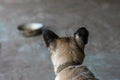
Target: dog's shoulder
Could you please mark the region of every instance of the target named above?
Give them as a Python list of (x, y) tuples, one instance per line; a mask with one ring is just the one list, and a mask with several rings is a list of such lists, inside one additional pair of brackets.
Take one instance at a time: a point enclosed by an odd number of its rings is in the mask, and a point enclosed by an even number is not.
[(55, 80), (97, 80), (90, 70), (85, 66), (78, 65), (76, 66), (70, 66), (65, 69), (58, 74)]

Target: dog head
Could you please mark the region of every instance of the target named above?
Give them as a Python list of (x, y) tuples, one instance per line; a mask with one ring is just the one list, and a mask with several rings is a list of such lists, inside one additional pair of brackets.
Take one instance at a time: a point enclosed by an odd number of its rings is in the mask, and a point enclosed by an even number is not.
[(63, 64), (70, 62), (74, 62), (77, 63), (82, 64), (82, 63), (84, 59), (84, 48), (88, 41), (88, 37), (89, 33), (87, 29), (83, 27), (80, 28), (75, 32), (73, 36), (67, 37), (60, 37), (52, 31), (50, 30), (43, 30), (43, 36), (45, 43), (49, 50), (51, 54), (51, 57), (54, 67), (56, 73), (58, 67)]

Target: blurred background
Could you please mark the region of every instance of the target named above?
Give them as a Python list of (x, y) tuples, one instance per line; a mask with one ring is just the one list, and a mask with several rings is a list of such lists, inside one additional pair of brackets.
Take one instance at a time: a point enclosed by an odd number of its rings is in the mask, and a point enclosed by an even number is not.
[(89, 38), (89, 42), (86, 46), (85, 51), (86, 57), (84, 61), (84, 65), (86, 65), (95, 75), (95, 76), (101, 80), (120, 80), (120, 0), (0, 0), (0, 80), (54, 80), (55, 74), (54, 76), (53, 67), (50, 58), (50, 54), (44, 43), (42, 36), (40, 36), (32, 38), (25, 38), (19, 34), (19, 31), (17, 30), (17, 26), (24, 23), (35, 22), (40, 22), (46, 25), (47, 25), (51, 26), (51, 30), (52, 30), (61, 36), (68, 36), (73, 34), (76, 30), (82, 26), (86, 27), (89, 30), (90, 34)]

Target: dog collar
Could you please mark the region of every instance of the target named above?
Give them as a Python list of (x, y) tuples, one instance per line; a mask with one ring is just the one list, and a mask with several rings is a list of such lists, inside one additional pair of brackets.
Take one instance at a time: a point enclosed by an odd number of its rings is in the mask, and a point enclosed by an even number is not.
[(80, 63), (72, 62), (67, 62), (67, 63), (60, 65), (57, 70), (57, 73), (61, 72), (61, 71), (69, 66), (80, 65)]

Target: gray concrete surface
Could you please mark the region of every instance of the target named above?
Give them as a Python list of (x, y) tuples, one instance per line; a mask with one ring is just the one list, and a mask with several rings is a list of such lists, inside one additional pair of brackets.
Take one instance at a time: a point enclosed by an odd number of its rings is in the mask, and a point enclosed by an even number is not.
[(84, 26), (89, 30), (90, 34), (89, 38), (89, 42), (85, 49), (86, 55), (85, 62), (84, 60), (84, 65), (87, 65), (94, 73), (100, 80), (120, 80), (120, 0), (0, 0), (0, 45), (1, 43), (0, 52), (0, 80), (54, 80), (55, 75), (54, 74), (52, 64), (50, 60), (50, 55), (44, 43), (42, 36), (40, 36), (32, 38), (25, 38), (21, 36), (17, 30), (17, 26), (20, 24), (30, 22), (41, 22), (47, 25), (50, 25), (53, 31), (54, 31), (61, 36), (68, 36), (73, 34), (80, 26)]

